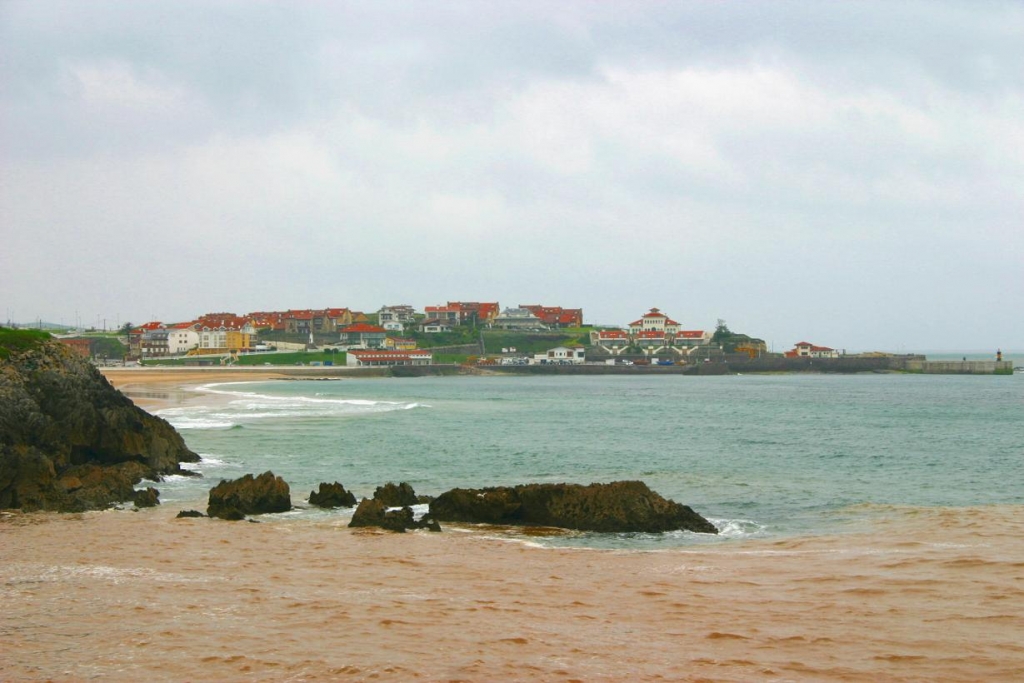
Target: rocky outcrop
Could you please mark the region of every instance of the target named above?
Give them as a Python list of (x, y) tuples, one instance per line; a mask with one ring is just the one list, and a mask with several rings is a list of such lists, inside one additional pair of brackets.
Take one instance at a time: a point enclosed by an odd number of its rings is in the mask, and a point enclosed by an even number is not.
[(355, 495), (345, 489), (343, 485), (338, 482), (331, 484), (323, 482), (319, 484), (318, 491), (311, 492), (308, 500), (311, 505), (323, 508), (354, 507), (357, 503)]
[(245, 515), (285, 512), (291, 509), (290, 489), (287, 483), (280, 477), (276, 477), (270, 470), (256, 477), (249, 473), (237, 480), (223, 480), (209, 492), (207, 516), (231, 520), (243, 519)]
[(437, 497), (430, 505), (430, 515), (440, 521), (513, 525), (546, 526), (601, 532), (660, 532), (678, 530), (717, 534), (716, 527), (689, 507), (664, 498), (639, 481), (624, 481), (605, 484), (538, 484), (478, 489), (453, 489)]
[(440, 525), (429, 516), (425, 516), (418, 521), (414, 519), (414, 514), (410, 507), (406, 506), (390, 510), (381, 500), (364, 498), (356, 509), (349, 526), (354, 528), (365, 527), (377, 527), (396, 532), (404, 532), (411, 529), (427, 529), (431, 531), (441, 531)]
[(416, 505), (419, 501), (412, 486), (404, 481), (397, 485), (392, 482), (388, 482), (384, 486), (380, 486), (375, 489), (373, 498), (388, 507), (396, 507)]
[(39, 333), (0, 328), (0, 508), (20, 508), (26, 510), (80, 511), (105, 508), (115, 503), (135, 499), (134, 485), (145, 479), (158, 481), (166, 474), (192, 474), (180, 468), (181, 462), (198, 462), (199, 456), (186, 447), (180, 435), (164, 420), (148, 414), (111, 386), (98, 370), (64, 345), (51, 340)]
[(152, 487), (148, 487), (143, 490), (136, 491), (134, 497), (134, 504), (136, 508), (153, 507), (159, 505), (159, 491)]

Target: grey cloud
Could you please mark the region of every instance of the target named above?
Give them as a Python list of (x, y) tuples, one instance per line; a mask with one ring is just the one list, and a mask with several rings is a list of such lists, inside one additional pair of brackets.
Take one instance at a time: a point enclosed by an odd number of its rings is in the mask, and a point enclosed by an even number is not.
[[(1024, 334), (988, 297), (1020, 278), (1024, 123), (1024, 49), (1018, 44), (1024, 9), (1008, 2), (818, 3), (505, 2), (493, 3), (8, 2), (0, 4), (1, 154), (0, 221), (7, 250), (0, 255), (0, 297), (44, 317), (68, 317), (70, 309), (117, 307), (126, 316), (189, 317), (211, 308), (246, 309), (335, 304), (367, 308), (402, 300), (420, 306), (453, 298), (548, 301), (585, 308), (593, 321), (623, 323), (656, 304), (699, 328), (725, 316), (739, 328), (787, 343), (819, 331), (827, 345), (890, 347), (936, 326), (878, 311), (881, 300), (950, 320), (937, 328), (952, 347), (969, 343), (977, 329), (992, 337)], [(970, 308), (987, 321), (958, 319), (942, 312)], [(58, 263), (43, 282), (28, 264)], [(223, 292), (224, 280), (248, 282), (244, 290)]]

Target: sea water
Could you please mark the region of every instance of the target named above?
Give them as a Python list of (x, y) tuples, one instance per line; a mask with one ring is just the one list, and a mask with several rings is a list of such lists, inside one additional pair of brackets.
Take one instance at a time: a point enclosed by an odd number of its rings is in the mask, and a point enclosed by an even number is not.
[(306, 505), (307, 494), (321, 482), (338, 481), (362, 498), (387, 481), (410, 483), (418, 493), (436, 495), (454, 487), (479, 487), (539, 482), (583, 483), (641, 479), (661, 495), (691, 506), (721, 529), (718, 539), (696, 534), (578, 534), (538, 539), (541, 544), (645, 549), (757, 537), (841, 533), (895, 506), (954, 507), (1024, 503), (1024, 376), (856, 375), (747, 375), (716, 377), (650, 376), (506, 376), (272, 381), (206, 385), (195, 400), (157, 412), (180, 431), (187, 444), (204, 458), (196, 467), (203, 479), (175, 477), (158, 484), (162, 501), (205, 507), (206, 492), (220, 480), (271, 470), (289, 483), (296, 508), (288, 517), (351, 516), (351, 510), (323, 511)]

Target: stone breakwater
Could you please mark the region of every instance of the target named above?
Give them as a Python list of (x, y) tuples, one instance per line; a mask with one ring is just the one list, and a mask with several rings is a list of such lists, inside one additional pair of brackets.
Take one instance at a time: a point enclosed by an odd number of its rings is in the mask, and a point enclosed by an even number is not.
[(33, 510), (78, 511), (98, 509), (135, 498), (134, 486), (143, 479), (158, 480), (165, 474), (188, 474), (179, 463), (199, 461), (199, 456), (187, 447), (179, 434), (164, 420), (146, 413), (110, 385), (97, 369), (65, 346), (54, 341), (36, 340), (22, 348), (7, 350), (0, 365), (0, 508)]

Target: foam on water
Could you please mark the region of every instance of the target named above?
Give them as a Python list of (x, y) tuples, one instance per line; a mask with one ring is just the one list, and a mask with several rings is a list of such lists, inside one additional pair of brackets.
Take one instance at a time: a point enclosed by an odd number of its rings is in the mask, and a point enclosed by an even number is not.
[(196, 391), (231, 398), (225, 403), (211, 406), (202, 404), (179, 406), (156, 411), (157, 415), (167, 420), (178, 430), (217, 430), (240, 429), (246, 425), (269, 420), (282, 420), (312, 418), (343, 418), (401, 410), (431, 407), (418, 402), (387, 401), (358, 398), (328, 398), (322, 391), (314, 395), (274, 395), (242, 390), (230, 390), (221, 388), (241, 383), (221, 383), (199, 386)]
[(767, 526), (752, 520), (740, 519), (723, 519), (711, 518), (710, 520), (718, 530), (720, 537), (727, 538), (749, 538), (762, 537), (766, 535)]

